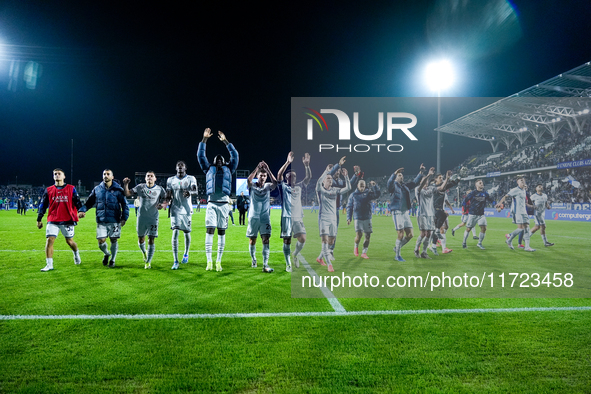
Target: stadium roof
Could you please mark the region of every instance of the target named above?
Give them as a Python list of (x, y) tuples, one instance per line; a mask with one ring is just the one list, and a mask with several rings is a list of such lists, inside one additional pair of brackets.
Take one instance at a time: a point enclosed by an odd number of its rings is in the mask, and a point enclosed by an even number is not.
[(537, 142), (544, 139), (544, 135), (548, 134), (554, 139), (565, 126), (569, 131), (581, 133), (585, 128), (591, 116), (591, 61), (580, 66), (487, 106), (437, 128), (438, 131), (451, 134), (489, 141), (495, 153), (502, 142), (509, 150), (517, 140), (523, 145), (525, 141), (532, 137)]

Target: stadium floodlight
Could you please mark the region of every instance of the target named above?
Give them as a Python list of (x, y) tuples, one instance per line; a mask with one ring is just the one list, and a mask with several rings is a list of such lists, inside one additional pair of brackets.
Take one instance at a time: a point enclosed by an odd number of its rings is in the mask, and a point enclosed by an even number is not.
[(428, 64), (425, 70), (426, 81), (430, 88), (431, 89), (438, 92), (438, 94), (443, 90), (449, 88), (453, 84), (454, 80), (454, 76), (453, 69), (451, 63), (447, 60), (439, 60), (441, 61), (433, 62)]
[(449, 88), (453, 84), (454, 78), (453, 69), (451, 63), (447, 60), (440, 60), (428, 64), (425, 70), (426, 82), (432, 90), (437, 91), (438, 101), (437, 134), (437, 172), (441, 173), (440, 163), (441, 151), (441, 134), (439, 130), (441, 123), (441, 105), (440, 99), (442, 90)]

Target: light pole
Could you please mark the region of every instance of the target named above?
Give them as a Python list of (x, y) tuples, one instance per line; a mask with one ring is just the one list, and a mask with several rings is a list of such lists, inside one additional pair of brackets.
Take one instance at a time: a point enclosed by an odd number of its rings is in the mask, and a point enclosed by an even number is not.
[(437, 165), (436, 169), (438, 173), (441, 173), (441, 132), (438, 130), (441, 124), (441, 91), (449, 87), (453, 83), (454, 77), (451, 64), (446, 60), (440, 60), (440, 61), (429, 63), (426, 68), (426, 81), (432, 91), (437, 91), (438, 102), (437, 103)]

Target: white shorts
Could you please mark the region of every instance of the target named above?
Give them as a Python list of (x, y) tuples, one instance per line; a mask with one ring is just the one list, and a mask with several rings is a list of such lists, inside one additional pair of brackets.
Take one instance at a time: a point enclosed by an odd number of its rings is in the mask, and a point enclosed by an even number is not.
[(137, 228), (137, 233), (138, 237), (143, 237), (147, 236), (152, 237), (158, 237), (158, 221), (154, 222), (140, 220), (138, 217), (136, 228)]
[(462, 214), (461, 217), (461, 222), (463, 223), (467, 223), (468, 219), (468, 216), (470, 215), (466, 214)]
[(470, 228), (474, 228), (476, 225), (483, 226), (487, 226), (487, 222), (486, 217), (485, 215), (475, 215), (469, 214), (468, 217), (467, 224), (466, 222), (466, 227)]
[(219, 204), (208, 202), (206, 210), (205, 220), (205, 224), (206, 228), (210, 228), (227, 229), (228, 225), (228, 218), (231, 207), (227, 203)]
[(431, 231), (435, 230), (434, 216), (423, 216), (421, 215), (417, 218), (419, 230), (426, 231)]
[(191, 230), (191, 215), (180, 215), (174, 216), (172, 214), (170, 218), (171, 222), (171, 229), (176, 230), (180, 230), (187, 233), (192, 231)]
[(408, 211), (403, 212), (401, 211), (395, 210), (397, 211), (392, 211), (392, 215), (393, 221), (395, 225), (396, 230), (399, 231), (406, 228), (413, 228), (413, 227)]
[(292, 218), (290, 217), (282, 217), (281, 220), (281, 233), (280, 238), (290, 238), (292, 235), (292, 227), (293, 229), (292, 222)]
[(304, 225), (303, 221), (299, 220), (300, 221), (295, 220), (297, 221), (293, 221), (292, 226), (292, 231), (294, 236), (297, 236), (301, 234), (306, 234), (305, 226)]
[(529, 217), (526, 213), (525, 215), (521, 214), (522, 215), (513, 214), (513, 223), (516, 224), (529, 224)]
[(545, 225), (545, 217), (544, 213), (540, 212), (541, 213), (536, 213), (534, 216), (535, 223), (540, 226)]
[(74, 238), (74, 233), (75, 225), (58, 225), (51, 223), (47, 223), (46, 230), (46, 237), (57, 237), (60, 231), (65, 238)]
[(361, 232), (370, 234), (373, 232), (372, 229), (372, 219), (366, 219), (364, 220), (355, 220), (354, 226), (356, 232)]
[(320, 221), (319, 226), (319, 231), (321, 236), (326, 235), (330, 237), (336, 237), (338, 229), (336, 219), (333, 221)]
[(97, 223), (96, 239), (109, 238), (120, 238), (121, 234), (121, 227), (120, 223)]
[(261, 236), (266, 235), (271, 236), (271, 225), (268, 221), (263, 223), (257, 218), (251, 218), (248, 222), (247, 230), (246, 235), (249, 238), (255, 238), (260, 233)]

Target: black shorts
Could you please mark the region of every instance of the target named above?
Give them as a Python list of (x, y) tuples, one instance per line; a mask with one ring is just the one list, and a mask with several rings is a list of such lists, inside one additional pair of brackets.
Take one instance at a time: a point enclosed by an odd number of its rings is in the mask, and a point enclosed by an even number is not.
[(442, 227), (446, 220), (448, 215), (447, 214), (444, 210), (435, 210), (435, 215), (434, 219), (435, 223), (435, 227), (436, 229), (440, 229)]

